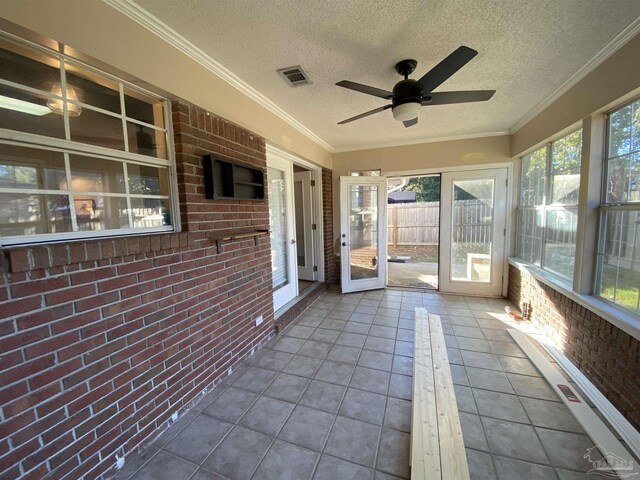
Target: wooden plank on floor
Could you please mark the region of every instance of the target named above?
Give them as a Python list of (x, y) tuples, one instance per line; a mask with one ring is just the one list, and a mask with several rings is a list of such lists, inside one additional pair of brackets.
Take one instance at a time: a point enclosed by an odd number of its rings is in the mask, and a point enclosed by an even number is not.
[(452, 378), (442, 326), (438, 315), (429, 315), (429, 324), (432, 353), (438, 427), (440, 451), (441, 473), (442, 479), (468, 480), (470, 478), (463, 437)]
[[(603, 450), (602, 455), (614, 454), (629, 465), (633, 465), (634, 458), (621, 442), (617, 439), (606, 425), (580, 395), (532, 342), (529, 336), (520, 330), (508, 329), (509, 333), (531, 361), (542, 374), (553, 389), (563, 401), (589, 436), (596, 446)], [(619, 472), (622, 478), (630, 472), (624, 468)]]
[(429, 316), (426, 309), (418, 307), (415, 311), (413, 392), (412, 397), (412, 418), (410, 463), (411, 467), (411, 479), (442, 479), (440, 463), (440, 453), (436, 404), (436, 398), (429, 327)]

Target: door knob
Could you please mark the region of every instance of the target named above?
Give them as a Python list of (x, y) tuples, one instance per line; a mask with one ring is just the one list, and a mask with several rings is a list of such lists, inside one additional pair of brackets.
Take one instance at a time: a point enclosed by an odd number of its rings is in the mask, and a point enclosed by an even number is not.
[(345, 242), (342, 242), (342, 246), (345, 247), (349, 245)]
[(291, 241), (291, 244), (295, 244), (296, 242), (295, 238), (294, 240), (293, 238)]

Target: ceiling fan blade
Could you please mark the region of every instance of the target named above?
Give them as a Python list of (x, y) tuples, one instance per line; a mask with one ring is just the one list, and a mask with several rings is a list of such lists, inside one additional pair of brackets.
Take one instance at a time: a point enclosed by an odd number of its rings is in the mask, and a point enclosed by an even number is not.
[(337, 124), (345, 124), (376, 113), (381, 112), (392, 107), (392, 105), (390, 104), (361, 114), (347, 119), (340, 122)]
[(496, 90), (479, 90), (477, 91), (462, 91), (440, 92), (433, 92), (427, 95), (432, 98), (429, 100), (423, 98), (422, 105), (425, 106), (475, 102), (486, 101), (491, 99)]
[(418, 119), (416, 116), (416, 118), (411, 120), (405, 121), (403, 121), (404, 126), (407, 128), (417, 124), (418, 123)]
[(392, 92), (374, 87), (369, 86), (345, 80), (342, 81), (338, 82), (337, 81), (336, 85), (345, 88), (353, 90), (381, 98), (387, 99), (391, 99), (393, 95)]
[(418, 80), (418, 85), (422, 88), (425, 93), (430, 93), (454, 74), (474, 57), (476, 56), (478, 52), (466, 46), (461, 46), (453, 52)]

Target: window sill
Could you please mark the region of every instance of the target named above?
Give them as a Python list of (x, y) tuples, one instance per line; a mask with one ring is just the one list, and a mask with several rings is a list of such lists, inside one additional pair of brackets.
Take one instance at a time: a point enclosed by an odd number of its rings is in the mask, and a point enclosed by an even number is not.
[(640, 318), (632, 314), (623, 311), (592, 295), (579, 294), (573, 291), (569, 283), (537, 267), (522, 261), (516, 258), (509, 258), (509, 264), (531, 275), (538, 280), (548, 286), (556, 290), (580, 305), (601, 317), (631, 336), (640, 341)]

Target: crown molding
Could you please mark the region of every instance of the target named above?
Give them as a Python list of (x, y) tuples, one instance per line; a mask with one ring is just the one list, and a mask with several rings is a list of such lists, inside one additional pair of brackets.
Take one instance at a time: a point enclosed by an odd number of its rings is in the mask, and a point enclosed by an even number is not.
[(342, 153), (356, 151), (368, 150), (382, 148), (398, 147), (439, 142), (462, 140), (509, 135), (509, 131), (493, 131), (495, 132), (490, 132), (474, 134), (460, 135), (443, 137), (439, 137), (423, 139), (419, 139), (403, 142), (392, 142), (373, 145), (362, 146), (339, 147), (335, 149), (334, 153)]
[(546, 99), (539, 103), (516, 122), (509, 130), (509, 134), (513, 134), (557, 100), (580, 81), (606, 60), (614, 53), (640, 32), (640, 17), (638, 17), (617, 35), (606, 44), (577, 71), (561, 85)]
[(290, 125), (329, 152), (333, 152), (334, 148), (262, 94), (248, 84), (170, 27), (131, 0), (102, 0), (107, 4), (136, 22), (178, 50), (210, 71)]

